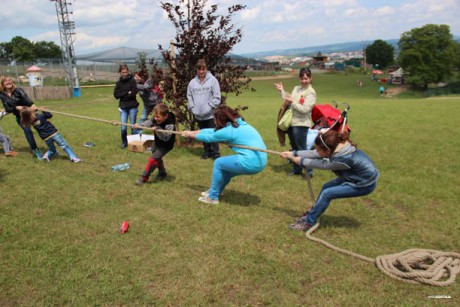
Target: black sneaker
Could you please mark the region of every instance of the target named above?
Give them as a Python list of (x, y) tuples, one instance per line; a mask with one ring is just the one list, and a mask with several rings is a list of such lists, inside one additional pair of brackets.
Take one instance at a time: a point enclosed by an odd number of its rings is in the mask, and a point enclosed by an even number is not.
[(157, 173), (159, 174), (155, 177), (158, 179), (163, 179), (167, 178), (167, 173), (165, 172), (163, 173)]
[(212, 159), (216, 160), (216, 159), (220, 158), (221, 155), (218, 153), (216, 153), (212, 155)]
[(201, 159), (206, 159), (211, 158), (211, 154), (207, 153), (204, 153), (201, 157)]

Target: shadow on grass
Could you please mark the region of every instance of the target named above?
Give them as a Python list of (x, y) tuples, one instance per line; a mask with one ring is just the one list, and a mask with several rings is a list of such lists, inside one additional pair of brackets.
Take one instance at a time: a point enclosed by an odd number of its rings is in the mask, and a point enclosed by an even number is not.
[(225, 203), (227, 203), (231, 205), (243, 206), (247, 207), (248, 206), (258, 205), (262, 202), (261, 201), (260, 197), (247, 193), (245, 193), (233, 190), (225, 190)]
[[(168, 174), (166, 178), (160, 178), (158, 177), (158, 173), (154, 172), (150, 177), (148, 181), (143, 184), (142, 186), (150, 186), (157, 185), (162, 182), (172, 182), (176, 181), (176, 177), (172, 175)], [(133, 181), (133, 185), (134, 183), (136, 181)], [(137, 176), (136, 178), (138, 178)]]
[[(14, 139), (13, 141), (13, 146), (14, 150), (20, 153), (29, 154), (33, 155), (32, 154), (31, 150), (29, 146), (14, 146)], [(45, 146), (44, 145), (43, 150), (47, 147)], [(40, 148), (40, 145), (39, 147), (42, 151), (42, 148)], [(40, 144), (36, 144), (38, 145)]]
[(333, 216), (325, 214), (324, 213), (321, 217), (320, 221), (320, 225), (324, 227), (344, 228), (355, 229), (359, 227), (360, 227), (361, 223), (359, 221), (352, 217), (346, 216)]
[[(247, 206), (257, 205), (261, 203), (261, 199), (257, 196), (251, 195), (251, 194), (233, 190), (226, 189), (223, 196), (219, 200), (227, 204), (232, 205), (242, 206), (249, 207)], [(200, 193), (209, 189), (209, 187), (205, 187), (201, 185), (188, 184), (187, 187), (191, 190), (196, 191), (197, 195), (200, 195)]]
[[(326, 213), (321, 216), (320, 222), (321, 226), (325, 227), (344, 228), (357, 228), (362, 224), (352, 217), (346, 216), (331, 216)], [(277, 211), (282, 212), (291, 217), (292, 217), (293, 221), (305, 214), (306, 210), (302, 211), (291, 209), (276, 207), (271, 207), (271, 209)]]
[(4, 180), (6, 179), (3, 179), (12, 173), (7, 170), (3, 169), (0, 172), (0, 182), (6, 181)]
[(290, 163), (285, 162), (287, 163), (277, 164), (270, 164), (270, 166), (271, 170), (275, 173), (288, 174), (292, 171), (293, 165)]

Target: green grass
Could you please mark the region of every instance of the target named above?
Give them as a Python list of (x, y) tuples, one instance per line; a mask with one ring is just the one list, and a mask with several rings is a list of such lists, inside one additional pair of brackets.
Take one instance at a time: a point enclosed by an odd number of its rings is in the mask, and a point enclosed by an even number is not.
[[(141, 173), (149, 155), (121, 150), (119, 128), (108, 124), (73, 118), (56, 114), (52, 120), (83, 162), (79, 164), (70, 163), (63, 153), (49, 164), (32, 158), (24, 136), (12, 116), (5, 117), (0, 124), (21, 154), (14, 158), (0, 157), (0, 306), (89, 305), (195, 305), (342, 306), (346, 305), (369, 306), (424, 306), (439, 303), (459, 304), (459, 281), (446, 288), (413, 285), (390, 279), (371, 264), (338, 253), (306, 239), (303, 233), (289, 231), (287, 225), (310, 205), (306, 181), (285, 176), (290, 169), (286, 161), (270, 154), (267, 169), (257, 176), (238, 176), (228, 187), (218, 206), (211, 207), (197, 202), (200, 193), (209, 187), (213, 161), (200, 159), (201, 148), (180, 147), (173, 150), (164, 159), (169, 176), (166, 181), (155, 181), (138, 188), (133, 183)], [(314, 86), (318, 94), (318, 103), (346, 102), (351, 105), (349, 117), (353, 140), (372, 157), (381, 173), (378, 190), (366, 197), (334, 201), (321, 219), (321, 227), (313, 234), (336, 245), (372, 258), (413, 248), (423, 248), (459, 252), (460, 215), (459, 136), (460, 97), (420, 99), (415, 93), (407, 92), (400, 98), (379, 98), (377, 85), (366, 80), (363, 89), (355, 86), (359, 75), (314, 74)], [(260, 131), (269, 149), (281, 151), (274, 131), (280, 99), (273, 85), (276, 80), (257, 80), (252, 83), (258, 91), (229, 98), (229, 104), (250, 106), (243, 114), (246, 120)], [(113, 98), (111, 88), (92, 88), (82, 90), (82, 97), (63, 101), (38, 102), (52, 110), (110, 120), (118, 120), (117, 102)], [(331, 172), (316, 171), (312, 182), (316, 195), (326, 180), (334, 178)], [(133, 165), (127, 172), (111, 172), (110, 166), (127, 161)], [(121, 235), (118, 230), (124, 219), (130, 222), (129, 233)], [(298, 82), (296, 78), (282, 80), (289, 91)], [(451, 299), (429, 299), (429, 295), (451, 295)], [(84, 142), (96, 143), (94, 148), (83, 147)], [(229, 149), (222, 145), (222, 154), (230, 154)], [(44, 151), (45, 144), (37, 139)]]

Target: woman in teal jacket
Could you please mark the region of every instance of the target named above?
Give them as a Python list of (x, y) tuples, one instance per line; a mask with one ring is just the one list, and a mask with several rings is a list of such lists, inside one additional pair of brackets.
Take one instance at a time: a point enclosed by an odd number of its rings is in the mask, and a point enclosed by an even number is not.
[[(255, 128), (246, 123), (237, 110), (233, 109), (226, 105), (219, 105), (214, 112), (214, 118), (216, 125), (216, 129), (210, 128), (194, 131), (183, 131), (181, 136), (186, 137), (194, 138), (199, 141), (209, 143), (225, 142), (230, 144), (246, 146), (261, 149), (267, 149), (260, 135)], [(238, 175), (253, 175), (259, 173), (266, 167), (267, 161), (267, 153), (259, 151), (243, 148), (231, 146), (229, 147), (238, 154), (217, 158), (214, 163), (211, 186), (209, 190), (202, 193), (202, 196), (198, 200), (205, 203), (214, 204), (219, 204), (218, 198), (223, 192), (225, 188), (232, 178)]]

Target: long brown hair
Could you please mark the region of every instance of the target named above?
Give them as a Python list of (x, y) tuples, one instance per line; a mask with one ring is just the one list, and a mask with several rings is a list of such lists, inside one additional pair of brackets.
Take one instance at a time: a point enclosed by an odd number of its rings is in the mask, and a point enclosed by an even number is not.
[(237, 122), (236, 123), (237, 118), (241, 118), (244, 120), (237, 110), (230, 107), (224, 104), (220, 104), (214, 111), (214, 118), (216, 123), (216, 127), (215, 130), (218, 130), (224, 128), (229, 122), (233, 127), (237, 127), (239, 126)]
[(347, 132), (341, 133), (335, 130), (330, 130), (324, 133), (319, 133), (315, 140), (315, 144), (316, 148), (328, 153), (329, 158), (333, 154), (337, 147), (340, 143), (349, 142), (354, 146), (358, 146), (352, 142), (349, 138), (349, 134)]
[(32, 108), (26, 107), (25, 107), (20, 111), (21, 121), (21, 125), (24, 127), (30, 127), (35, 120), (35, 112)]

